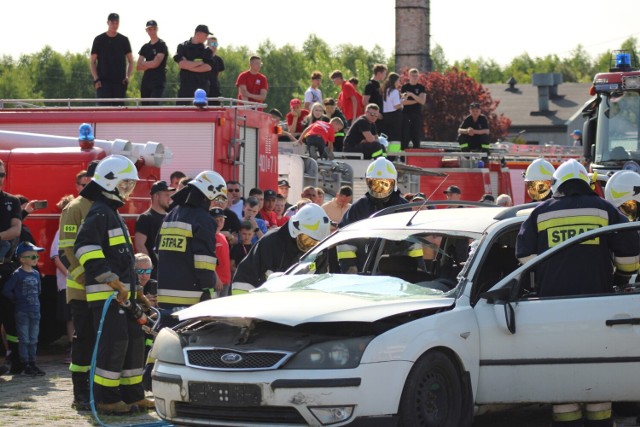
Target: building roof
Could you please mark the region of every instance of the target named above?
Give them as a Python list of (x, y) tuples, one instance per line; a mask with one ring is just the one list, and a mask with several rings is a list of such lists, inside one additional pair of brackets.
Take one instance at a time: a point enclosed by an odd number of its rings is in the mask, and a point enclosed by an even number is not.
[(511, 90), (507, 84), (487, 84), (483, 85), (491, 94), (492, 99), (501, 101), (495, 113), (503, 114), (512, 121), (511, 130), (542, 128), (566, 127), (567, 123), (586, 102), (590, 99), (589, 90), (591, 83), (563, 83), (557, 86), (558, 97), (549, 99), (549, 112), (539, 112), (538, 95), (538, 87), (528, 84), (515, 84), (515, 90)]

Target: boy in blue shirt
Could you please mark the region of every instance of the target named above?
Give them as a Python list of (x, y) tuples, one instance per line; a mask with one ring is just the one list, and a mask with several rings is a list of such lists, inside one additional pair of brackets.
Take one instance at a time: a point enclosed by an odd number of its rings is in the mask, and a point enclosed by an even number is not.
[(25, 367), (24, 374), (32, 376), (42, 376), (46, 373), (35, 365), (39, 331), (40, 315), (40, 306), (39, 297), (41, 290), (40, 272), (34, 268), (37, 264), (39, 257), (38, 253), (45, 250), (27, 242), (22, 242), (17, 246), (16, 253), (21, 266), (15, 270), (5, 285), (2, 293), (15, 304), (15, 314), (19, 343), (19, 352), (21, 361)]

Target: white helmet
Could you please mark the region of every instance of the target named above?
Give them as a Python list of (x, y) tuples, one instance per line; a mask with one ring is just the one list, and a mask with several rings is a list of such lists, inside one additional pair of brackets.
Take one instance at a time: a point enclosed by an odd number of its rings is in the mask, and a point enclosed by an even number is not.
[(121, 155), (111, 155), (101, 160), (97, 166), (92, 180), (106, 191), (117, 194), (122, 200), (127, 199), (135, 187), (136, 181), (139, 179), (136, 168), (132, 161), (126, 157)]
[(524, 179), (528, 195), (534, 200), (544, 200), (551, 192), (551, 185), (555, 169), (551, 163), (541, 158), (538, 158), (532, 162), (527, 168), (524, 174)]
[(395, 167), (392, 162), (383, 157), (379, 157), (372, 162), (368, 167), (365, 176), (370, 195), (375, 198), (384, 199), (390, 196), (392, 192), (396, 190), (397, 172)]
[(287, 223), (289, 232), (291, 237), (295, 238), (299, 249), (305, 252), (313, 247), (330, 234), (330, 220), (326, 213), (318, 204), (308, 203), (298, 210), (298, 212), (289, 219)]
[(213, 171), (204, 171), (200, 173), (192, 180), (188, 183), (196, 187), (208, 200), (225, 201), (227, 198), (227, 193), (228, 193), (225, 180), (223, 179), (221, 175)]
[(587, 171), (584, 166), (574, 159), (569, 159), (560, 165), (554, 173), (553, 176), (552, 186), (551, 188), (554, 194), (556, 194), (560, 186), (566, 182), (574, 179), (583, 181), (590, 186), (590, 180)]
[(615, 173), (607, 182), (605, 188), (605, 198), (610, 202), (617, 207), (619, 207), (626, 202), (631, 201), (640, 202), (640, 174), (633, 171), (623, 170)]

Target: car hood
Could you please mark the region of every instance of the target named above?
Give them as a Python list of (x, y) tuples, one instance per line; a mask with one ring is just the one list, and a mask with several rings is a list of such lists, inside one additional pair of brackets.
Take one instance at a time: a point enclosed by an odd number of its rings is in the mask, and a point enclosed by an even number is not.
[(371, 322), (398, 314), (429, 309), (447, 308), (455, 304), (455, 299), (439, 291), (412, 284), (397, 278), (384, 276), (332, 275), (289, 275), (272, 279), (260, 288), (246, 294), (206, 301), (175, 313), (180, 321), (199, 318), (218, 319), (237, 325), (247, 324), (256, 319), (292, 326), (313, 322), (341, 322), (348, 321)]

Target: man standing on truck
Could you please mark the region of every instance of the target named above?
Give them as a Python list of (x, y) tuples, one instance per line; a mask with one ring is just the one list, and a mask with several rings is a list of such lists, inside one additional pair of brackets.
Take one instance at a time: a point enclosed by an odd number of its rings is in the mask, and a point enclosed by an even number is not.
[[(71, 344), (71, 362), (69, 368), (71, 372), (74, 398), (71, 406), (78, 410), (90, 410), (89, 375), (91, 358), (95, 341), (95, 333), (86, 298), (84, 271), (75, 255), (73, 247), (75, 242), (77, 233), (93, 202), (80, 195), (69, 202), (60, 215), (59, 260), (67, 267), (66, 290), (66, 301), (70, 308), (74, 334)], [(94, 174), (98, 161), (96, 160), (90, 163), (83, 176), (90, 181)], [(82, 188), (86, 187), (86, 182)]]
[(249, 69), (239, 74), (236, 81), (236, 86), (238, 89), (238, 99), (243, 100), (260, 103), (264, 103), (266, 99), (269, 87), (267, 77), (260, 72), (262, 65), (261, 58), (255, 55), (250, 57), (249, 65)]
[[(97, 98), (125, 98), (127, 87), (133, 72), (133, 57), (129, 39), (125, 36), (118, 33), (119, 23), (119, 15), (115, 13), (109, 13), (107, 22), (108, 26), (108, 31), (95, 37), (91, 50), (90, 63), (90, 68), (94, 81), (94, 86)], [(98, 105), (110, 105), (115, 106), (124, 105), (123, 101), (122, 102), (102, 103)]]
[[(139, 54), (136, 69), (144, 72), (142, 79), (140, 90), (141, 98), (162, 98), (164, 92), (166, 80), (166, 65), (168, 54), (168, 49), (166, 43), (158, 37), (158, 23), (154, 20), (149, 20), (146, 24), (146, 31), (150, 38), (150, 41), (143, 45), (137, 54)], [(146, 105), (159, 105), (158, 101), (147, 101)]]
[[(16, 197), (6, 192), (2, 191), (6, 175), (4, 162), (0, 159), (0, 240), (4, 242), (9, 242), (14, 241), (19, 237), (22, 227), (22, 216), (20, 202)], [(10, 354), (9, 358), (11, 365), (10, 374), (18, 374), (22, 372), (24, 368), (20, 361), (18, 345), (17, 331), (14, 314), (15, 310), (10, 300), (0, 294), (0, 319), (6, 331)], [(11, 260), (16, 245), (12, 243), (12, 247), (0, 264), (0, 288), (4, 287), (5, 283), (11, 275), (13, 271), (17, 268), (18, 264)]]
[[(180, 79), (180, 86), (178, 92), (178, 97), (183, 98), (193, 98), (196, 90), (201, 89), (208, 93), (210, 83), (208, 78), (213, 66), (213, 54), (211, 50), (205, 47), (208, 36), (213, 34), (209, 30), (207, 25), (198, 25), (195, 30), (194, 36), (177, 46), (177, 52), (173, 59), (179, 65), (180, 71), (179, 75)], [(177, 105), (190, 105), (192, 101), (179, 101)]]

